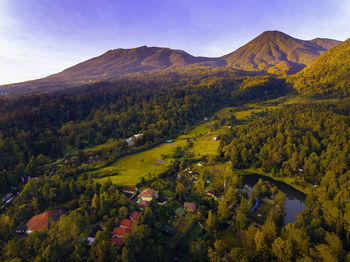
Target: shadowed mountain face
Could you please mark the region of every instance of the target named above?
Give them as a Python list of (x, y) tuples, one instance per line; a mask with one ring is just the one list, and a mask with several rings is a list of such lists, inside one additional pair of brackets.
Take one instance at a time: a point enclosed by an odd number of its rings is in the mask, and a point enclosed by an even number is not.
[(295, 88), (301, 93), (315, 95), (315, 94), (330, 97), (346, 97), (350, 96), (350, 39), (345, 41), (327, 51), (318, 58), (309, 66), (297, 74), (288, 79), (293, 82)]
[(98, 57), (83, 62), (65, 70), (60, 73), (50, 76), (45, 80), (65, 80), (69, 81), (80, 80), (84, 80), (105, 79), (131, 73), (144, 72), (148, 72), (154, 70), (175, 69), (194, 64), (210, 66), (216, 67), (225, 65), (225, 62), (218, 58), (213, 58), (195, 57), (181, 50), (175, 50), (167, 48), (149, 47), (143, 46), (138, 48), (128, 49), (119, 49), (111, 50)]
[(301, 70), (312, 62), (326, 50), (341, 42), (335, 40), (318, 38), (310, 41), (300, 40), (278, 31), (266, 31), (245, 45), (233, 52), (222, 57), (222, 59), (226, 61), (229, 66), (240, 69), (254, 71), (254, 70), (265, 71), (269, 73), (281, 75), (288, 74), (293, 74)]

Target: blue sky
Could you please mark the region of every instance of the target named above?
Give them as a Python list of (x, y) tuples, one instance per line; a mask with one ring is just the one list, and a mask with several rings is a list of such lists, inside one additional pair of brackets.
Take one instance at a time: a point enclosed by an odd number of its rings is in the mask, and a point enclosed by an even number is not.
[(16, 82), (39, 78), (55, 73), (75, 64), (115, 48), (131, 48), (144, 45), (167, 47), (181, 49), (197, 56), (221, 56), (236, 49), (266, 30), (280, 30), (296, 38), (307, 39), (322, 37), (344, 40), (350, 37), (350, 0), (215, 0), (40, 0), (0, 0), (0, 84)]

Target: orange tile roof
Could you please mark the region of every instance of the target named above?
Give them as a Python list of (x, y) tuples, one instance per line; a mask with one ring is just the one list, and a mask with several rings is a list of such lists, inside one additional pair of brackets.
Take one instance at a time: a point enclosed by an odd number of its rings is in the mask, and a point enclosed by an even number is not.
[(128, 228), (132, 228), (132, 221), (128, 219), (124, 219), (120, 222), (119, 226), (120, 224), (120, 227)]
[(117, 228), (116, 227), (112, 233), (113, 236), (124, 236), (126, 234), (130, 234), (132, 233), (132, 229), (128, 228), (124, 228), (118, 227)]
[(48, 228), (49, 224), (49, 219), (55, 216), (55, 212), (53, 211), (46, 211), (42, 213), (32, 217), (26, 224), (29, 230), (34, 231), (36, 230), (40, 230), (44, 228)]
[(140, 213), (141, 212), (136, 211), (132, 211), (130, 215), (131, 220), (133, 221), (137, 221), (139, 217)]
[(119, 247), (124, 243), (124, 238), (112, 238), (110, 241), (111, 244), (115, 244), (118, 248)]
[(153, 190), (150, 188), (146, 188), (148, 189), (144, 189), (139, 195), (139, 197), (148, 197), (153, 198)]

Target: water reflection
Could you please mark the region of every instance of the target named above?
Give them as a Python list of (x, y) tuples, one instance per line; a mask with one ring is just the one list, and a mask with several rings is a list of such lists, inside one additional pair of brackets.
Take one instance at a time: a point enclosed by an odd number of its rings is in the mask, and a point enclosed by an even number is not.
[(278, 181), (266, 176), (255, 174), (247, 175), (242, 176), (243, 184), (248, 187), (249, 195), (253, 186), (257, 183), (260, 178), (273, 184), (280, 190), (284, 192), (287, 196), (284, 206), (286, 214), (284, 218), (284, 224), (292, 223), (295, 222), (297, 214), (306, 208), (304, 203), (306, 196), (305, 194), (286, 184), (284, 182)]

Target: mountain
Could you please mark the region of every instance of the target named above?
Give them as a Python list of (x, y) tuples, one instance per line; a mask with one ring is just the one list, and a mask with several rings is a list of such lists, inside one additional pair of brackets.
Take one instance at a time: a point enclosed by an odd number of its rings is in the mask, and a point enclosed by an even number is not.
[(202, 73), (208, 69), (218, 68), (225, 71), (247, 75), (252, 74), (268, 74), (284, 75), (293, 74), (303, 69), (329, 48), (339, 43), (339, 41), (329, 39), (319, 38), (308, 41), (297, 39), (277, 31), (266, 31), (245, 45), (233, 52), (218, 58), (196, 57), (189, 54), (185, 51), (167, 48), (153, 47), (144, 46), (130, 49), (118, 49), (110, 50), (102, 55), (88, 60), (71, 67), (61, 72), (41, 79), (3, 86), (6, 90), (2, 93), (6, 94), (7, 91), (12, 93), (31, 92), (54, 90), (76, 86), (91, 82), (111, 80), (121, 76), (130, 76), (136, 73), (150, 73), (166, 72), (176, 70), (180, 75), (184, 72), (189, 72), (192, 70)]
[(234, 68), (251, 71), (259, 70), (278, 75), (293, 74), (303, 69), (329, 48), (340, 43), (339, 41), (328, 39), (318, 38), (308, 41), (297, 39), (278, 31), (266, 31), (235, 51), (220, 58), (226, 61), (228, 65)]
[(190, 65), (195, 64), (211, 66), (221, 66), (226, 64), (221, 59), (215, 58), (195, 57), (181, 50), (176, 50), (168, 48), (151, 47), (143, 46), (138, 48), (128, 49), (120, 49), (110, 50), (102, 55), (83, 62), (67, 69), (57, 74), (47, 77), (46, 80), (61, 80), (72, 81), (83, 80), (104, 79), (132, 73), (147, 72), (157, 70), (172, 69), (181, 68)]
[(318, 95), (336, 97), (344, 97), (350, 95), (350, 37), (349, 39), (332, 48), (323, 54), (310, 65), (299, 73), (289, 78), (289, 81), (293, 83), (298, 92), (305, 94)]

